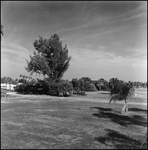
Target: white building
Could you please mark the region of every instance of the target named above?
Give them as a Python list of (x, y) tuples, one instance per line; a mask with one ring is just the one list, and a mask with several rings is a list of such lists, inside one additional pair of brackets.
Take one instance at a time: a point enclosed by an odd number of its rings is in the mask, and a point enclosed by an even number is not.
[(1, 89), (3, 89), (14, 90), (14, 87), (17, 85), (11, 84), (1, 83)]

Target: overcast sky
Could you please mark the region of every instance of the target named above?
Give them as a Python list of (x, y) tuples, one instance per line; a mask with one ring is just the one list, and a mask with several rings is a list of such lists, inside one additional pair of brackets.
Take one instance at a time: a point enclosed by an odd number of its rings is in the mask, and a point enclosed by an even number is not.
[(117, 1), (111, 2), (91, 1), (87, 2), (83, 1), (81, 2), (63, 1), (59, 2), (35, 1), (1, 1), (1, 23), (4, 27), (4, 35), (1, 41), (1, 76), (8, 76), (12, 78), (18, 78), (20, 74), (29, 75), (24, 68), (26, 65), (25, 59), (30, 60), (28, 55), (32, 55), (34, 50), (33, 44), (34, 40), (39, 38), (40, 35), (44, 38), (50, 38), (53, 34), (57, 33), (64, 44), (67, 44), (70, 56), (72, 57), (68, 71), (65, 73), (63, 78), (71, 80), (73, 78), (89, 77), (94, 80), (102, 78), (108, 80), (113, 77), (126, 81), (136, 81), (147, 82), (147, 2), (145, 1), (139, 2), (129, 1), (125, 2)]

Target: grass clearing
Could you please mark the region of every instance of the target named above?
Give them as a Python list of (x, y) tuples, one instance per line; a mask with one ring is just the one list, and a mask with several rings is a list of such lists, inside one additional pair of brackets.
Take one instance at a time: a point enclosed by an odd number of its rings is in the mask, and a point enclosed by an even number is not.
[[(123, 106), (123, 103), (117, 103), (109, 105), (105, 102), (109, 101), (109, 94), (102, 94), (98, 92), (94, 93), (89, 92), (86, 97), (81, 96), (81, 97), (76, 96), (72, 97), (60, 98), (48, 96), (33, 96), (35, 95), (30, 96), (28, 95), (20, 96), (16, 98), (12, 97), (9, 99), (3, 98), (1, 102), (1, 148), (4, 149), (43, 149), (64, 149), (66, 148), (73, 149), (139, 149), (143, 139), (144, 135), (147, 130), (147, 106), (145, 105), (129, 104), (129, 115), (121, 115), (121, 110)], [(143, 101), (141, 99), (137, 97), (137, 101), (139, 102)], [(146, 142), (142, 148), (147, 148), (147, 144)]]

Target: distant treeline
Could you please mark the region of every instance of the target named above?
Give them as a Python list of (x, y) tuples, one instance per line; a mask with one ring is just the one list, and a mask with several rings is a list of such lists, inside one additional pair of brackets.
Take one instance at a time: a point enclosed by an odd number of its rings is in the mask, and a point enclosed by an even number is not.
[[(118, 79), (116, 78), (112, 78), (108, 81), (102, 78), (97, 80), (92, 80), (91, 78), (87, 77), (83, 77), (79, 79), (75, 78), (74, 77), (71, 81), (65, 80), (65, 81), (70, 83), (71, 84), (72, 84), (74, 90), (87, 91), (109, 91), (110, 89), (109, 84), (112, 79)], [(41, 79), (35, 79), (29, 76), (21, 75), (20, 74), (19, 79), (13, 79), (10, 77), (1, 77), (1, 83), (12, 84), (17, 85), (18, 83), (22, 83), (26, 84), (28, 82), (36, 83), (36, 82), (40, 80)], [(133, 81), (135, 82), (129, 81), (135, 88), (141, 88), (139, 87), (146, 88), (147, 86), (147, 82), (145, 82)]]

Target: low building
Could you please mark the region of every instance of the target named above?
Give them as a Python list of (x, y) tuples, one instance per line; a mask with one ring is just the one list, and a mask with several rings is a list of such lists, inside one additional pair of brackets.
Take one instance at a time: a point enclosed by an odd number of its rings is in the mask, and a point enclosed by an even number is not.
[(3, 89), (14, 90), (14, 87), (17, 85), (11, 84), (1, 83), (1, 89)]

